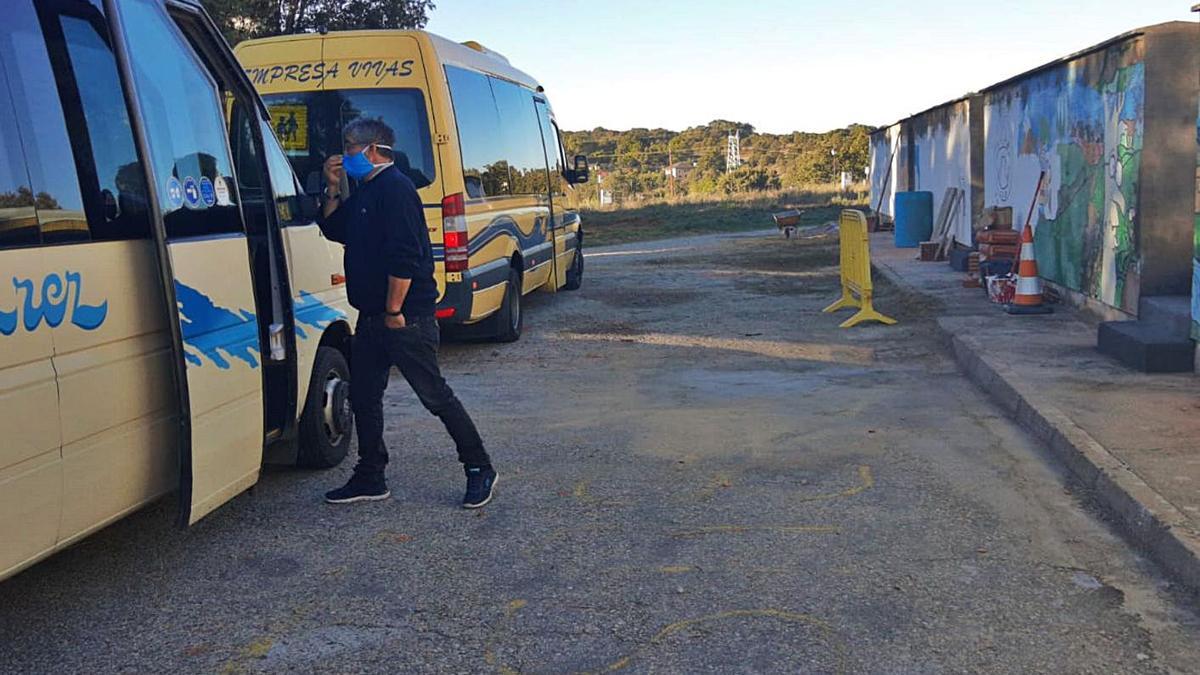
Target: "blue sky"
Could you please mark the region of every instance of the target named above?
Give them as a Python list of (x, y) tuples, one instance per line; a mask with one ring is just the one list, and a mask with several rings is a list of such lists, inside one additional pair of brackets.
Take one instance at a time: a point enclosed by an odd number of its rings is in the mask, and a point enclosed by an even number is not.
[(717, 119), (741, 120), (767, 132), (822, 131), (854, 122), (876, 125), (893, 121), (1137, 27), (1172, 20), (1195, 21), (1190, 0), (978, 0), (811, 1), (807, 0), (438, 0), (426, 28), (456, 41), (474, 39), (501, 53), (542, 82), (565, 129), (663, 127), (678, 130)]

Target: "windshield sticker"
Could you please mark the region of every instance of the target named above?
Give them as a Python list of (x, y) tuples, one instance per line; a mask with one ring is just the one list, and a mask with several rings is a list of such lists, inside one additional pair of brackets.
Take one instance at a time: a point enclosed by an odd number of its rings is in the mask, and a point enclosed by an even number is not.
[(108, 304), (107, 300), (98, 305), (82, 304), (83, 285), (80, 273), (66, 270), (65, 279), (56, 273), (49, 274), (42, 280), (40, 292), (40, 303), (35, 304), (35, 285), (33, 280), (14, 277), (12, 282), (17, 295), (24, 290), (24, 303), (9, 311), (0, 310), (0, 334), (7, 336), (15, 332), (20, 322), (28, 333), (35, 331), (43, 321), (51, 328), (56, 328), (69, 316), (70, 323), (85, 330), (95, 330), (103, 324), (107, 316)]
[(165, 192), (168, 203), (172, 210), (176, 210), (182, 207), (184, 200), (183, 188), (181, 183), (174, 175), (167, 180)]
[(183, 180), (183, 192), (184, 202), (187, 207), (191, 209), (195, 209), (200, 208), (201, 200), (199, 184), (194, 177), (188, 176)]
[(308, 108), (304, 105), (298, 105), (285, 104), (269, 106), (272, 127), (283, 149), (289, 153), (308, 152)]
[(221, 206), (231, 206), (232, 202), (229, 189), (225, 179), (221, 176), (217, 176), (213, 181), (213, 187), (215, 195), (216, 203)]
[(201, 200), (205, 208), (210, 208), (216, 204), (216, 197), (213, 183), (206, 177), (202, 177), (199, 182), (199, 188)]

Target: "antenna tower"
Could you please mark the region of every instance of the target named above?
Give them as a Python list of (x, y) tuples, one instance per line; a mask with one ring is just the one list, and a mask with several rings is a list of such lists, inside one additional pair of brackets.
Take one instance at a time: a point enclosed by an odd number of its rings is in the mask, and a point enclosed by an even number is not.
[(728, 135), (727, 142), (726, 172), (728, 173), (736, 169), (741, 165), (740, 150), (740, 130), (735, 130)]

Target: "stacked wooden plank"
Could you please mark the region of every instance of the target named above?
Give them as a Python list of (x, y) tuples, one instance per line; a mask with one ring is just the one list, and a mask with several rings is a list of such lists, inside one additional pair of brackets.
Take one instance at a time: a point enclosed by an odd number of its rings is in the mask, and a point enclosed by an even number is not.
[(930, 240), (922, 243), (920, 248), (921, 254), (920, 259), (924, 261), (943, 261), (955, 242), (953, 227), (962, 204), (964, 196), (964, 191), (958, 188), (951, 187), (946, 189), (940, 206), (938, 215), (934, 222), (933, 234)]

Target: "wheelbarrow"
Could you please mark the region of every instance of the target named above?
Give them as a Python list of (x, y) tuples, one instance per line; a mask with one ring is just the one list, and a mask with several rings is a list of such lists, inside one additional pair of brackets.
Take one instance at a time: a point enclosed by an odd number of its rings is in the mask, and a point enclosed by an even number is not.
[(777, 227), (786, 239), (790, 239), (795, 237), (798, 231), (800, 225), (802, 212), (796, 208), (790, 210), (774, 213), (773, 212), (772, 217)]

